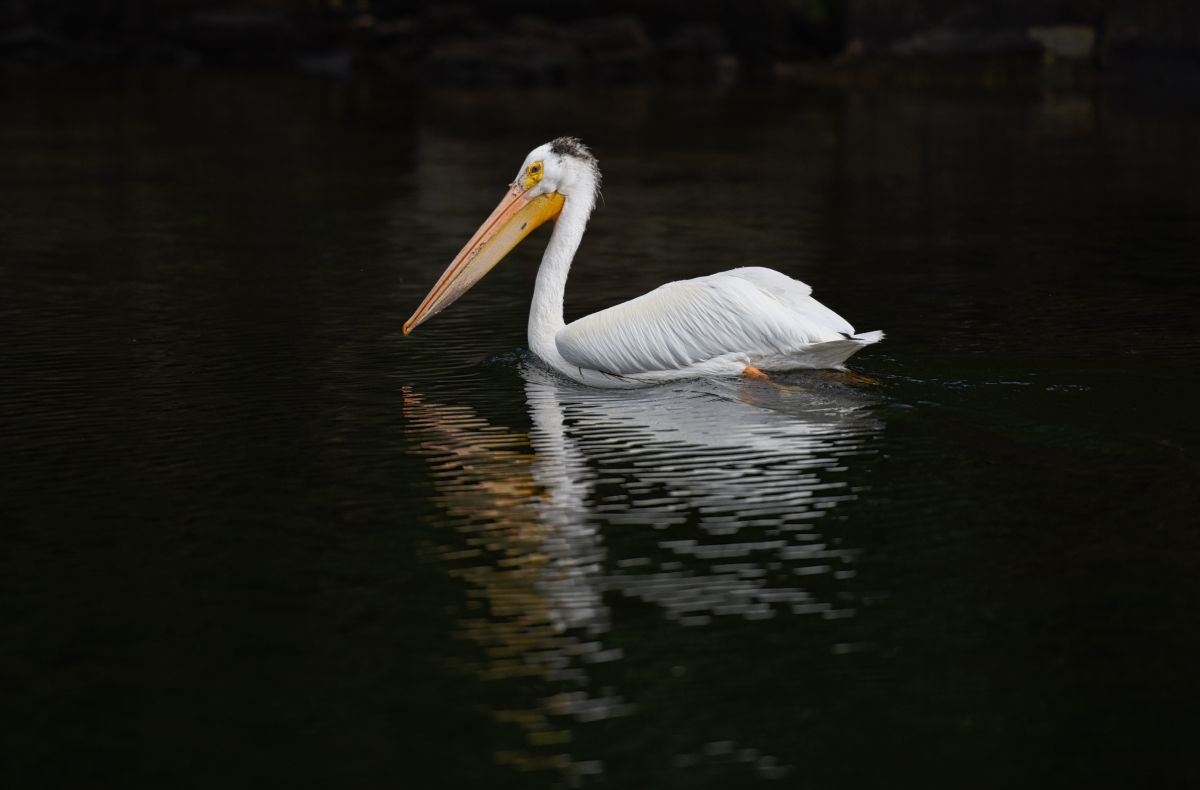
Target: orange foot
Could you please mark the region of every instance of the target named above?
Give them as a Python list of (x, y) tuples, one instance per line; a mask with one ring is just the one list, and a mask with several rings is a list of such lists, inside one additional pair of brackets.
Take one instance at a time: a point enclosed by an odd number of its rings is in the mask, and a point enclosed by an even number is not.
[(751, 366), (746, 366), (743, 371), (743, 375), (764, 380), (770, 380), (767, 374), (755, 367)]

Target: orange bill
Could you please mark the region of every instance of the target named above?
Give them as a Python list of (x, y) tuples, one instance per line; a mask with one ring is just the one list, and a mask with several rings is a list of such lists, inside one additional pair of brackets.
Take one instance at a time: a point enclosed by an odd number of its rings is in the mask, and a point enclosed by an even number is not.
[(522, 240), (543, 223), (558, 216), (564, 203), (564, 196), (554, 191), (529, 198), (527, 190), (514, 185), (454, 259), (403, 327), (405, 335), (455, 301), (474, 285)]

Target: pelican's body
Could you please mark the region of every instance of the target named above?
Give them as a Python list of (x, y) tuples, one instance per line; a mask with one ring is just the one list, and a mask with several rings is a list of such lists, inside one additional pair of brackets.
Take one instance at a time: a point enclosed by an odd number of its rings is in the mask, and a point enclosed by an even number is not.
[(406, 333), (457, 299), (533, 229), (550, 218), (557, 220), (538, 273), (528, 323), (528, 340), (531, 351), (556, 371), (576, 381), (595, 386), (635, 386), (693, 377), (735, 375), (802, 368), (840, 368), (853, 353), (883, 338), (881, 331), (857, 334), (847, 321), (812, 297), (809, 286), (768, 268), (746, 267), (664, 285), (646, 294), (565, 325), (563, 307), (567, 275), (594, 205), (600, 178), (595, 158), (576, 138), (561, 138), (532, 150), (504, 200), (462, 250), (404, 327)]

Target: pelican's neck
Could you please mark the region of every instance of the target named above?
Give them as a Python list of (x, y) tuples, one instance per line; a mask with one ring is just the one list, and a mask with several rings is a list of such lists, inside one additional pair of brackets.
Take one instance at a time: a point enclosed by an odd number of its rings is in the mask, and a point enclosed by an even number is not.
[(570, 367), (560, 355), (555, 344), (555, 334), (565, 326), (563, 314), (565, 287), (571, 264), (580, 243), (594, 204), (594, 190), (586, 188), (572, 191), (576, 194), (566, 198), (545, 251), (538, 273), (531, 305), (528, 327), (528, 341), (531, 351), (553, 367), (561, 371)]

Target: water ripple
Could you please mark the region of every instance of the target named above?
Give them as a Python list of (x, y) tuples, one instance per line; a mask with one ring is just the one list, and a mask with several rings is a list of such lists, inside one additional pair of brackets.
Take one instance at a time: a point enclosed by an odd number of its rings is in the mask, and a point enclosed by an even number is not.
[[(541, 695), (497, 690), (515, 702), (495, 704), (492, 719), (515, 728), (514, 745), (494, 751), (495, 762), (524, 770), (551, 771), (572, 785), (606, 771), (603, 762), (575, 747), (577, 730), (592, 722), (637, 714), (638, 702), (594, 677), (595, 667), (625, 659), (623, 649), (605, 642), (613, 622), (610, 597), (654, 605), (666, 620), (685, 627), (704, 627), (724, 617), (748, 622), (811, 615), (825, 619), (853, 617), (859, 604), (848, 584), (859, 551), (817, 527), (830, 510), (855, 497), (843, 476), (849, 465), (868, 453), (881, 426), (858, 393), (810, 375), (779, 385), (725, 381), (697, 382), (630, 392), (596, 391), (564, 382), (533, 363), (521, 366), (532, 429), (528, 436), (489, 422), (468, 406), (432, 403), (410, 388), (405, 389), (404, 414), (412, 451), (426, 459), (447, 530), (435, 550), (450, 574), (464, 585), (467, 599), (456, 633), (479, 650), (466, 671), (491, 684), (534, 683)], [(789, 769), (745, 745), (737, 751), (765, 778), (786, 775)], [(711, 744), (698, 743), (689, 765), (709, 754)], [(830, 653), (851, 652), (857, 645), (830, 644)]]

